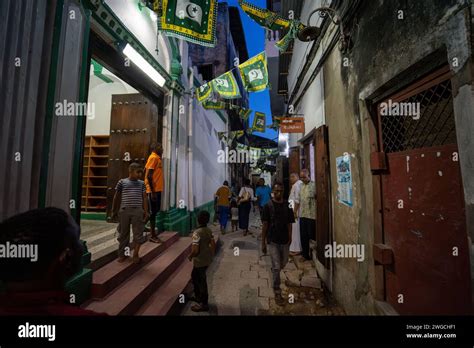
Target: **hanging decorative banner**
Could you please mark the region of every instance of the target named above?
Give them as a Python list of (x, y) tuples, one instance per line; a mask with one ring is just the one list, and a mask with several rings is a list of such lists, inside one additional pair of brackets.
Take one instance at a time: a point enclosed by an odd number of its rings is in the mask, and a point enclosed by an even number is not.
[(266, 118), (265, 114), (260, 112), (256, 112), (254, 117), (252, 129), (254, 131), (261, 132), (265, 132), (266, 124)]
[(244, 130), (238, 130), (240, 131), (235, 131), (235, 136), (237, 139), (243, 136), (244, 134)]
[(300, 28), (301, 24), (299, 21), (291, 21), (288, 33), (280, 40), (275, 44), (275, 45), (280, 52), (285, 52), (292, 41), (296, 38)]
[(252, 112), (252, 110), (243, 108), (240, 108), (239, 115), (240, 118), (245, 122), (247, 121), (249, 117)]
[(210, 84), (208, 83), (205, 84), (196, 89), (196, 96), (199, 102), (202, 102), (206, 100), (211, 96), (212, 88)]
[(274, 130), (278, 130), (280, 127), (280, 122), (281, 122), (280, 118), (276, 117), (273, 118), (273, 122), (272, 124), (267, 126), (267, 128), (273, 129)]
[(232, 72), (233, 71), (229, 71), (224, 74), (218, 77), (211, 81), (212, 86), (215, 92), (219, 94), (223, 98), (227, 99), (231, 99), (240, 98), (241, 96), (237, 83), (237, 82)]
[(266, 148), (262, 150), (265, 156), (270, 157), (278, 156), (279, 155), (279, 151), (278, 148)]
[(239, 69), (244, 86), (245, 89), (250, 92), (258, 92), (266, 89), (268, 85), (268, 79), (267, 62), (265, 52), (262, 52), (243, 63), (239, 65)]
[(258, 159), (259, 159), (261, 155), (261, 151), (262, 149), (260, 148), (250, 147), (250, 150), (253, 156), (253, 158)]
[(255, 21), (268, 29), (273, 30), (283, 30), (288, 29), (292, 21), (285, 19), (276, 13), (268, 10), (260, 8), (245, 1), (239, 0), (239, 4), (244, 12)]
[(163, 32), (168, 36), (174, 36), (188, 41), (197, 44), (209, 47), (214, 47), (216, 43), (217, 0), (162, 0), (162, 4), (161, 8), (162, 14), (158, 23), (158, 29)]
[(248, 148), (248, 146), (237, 142), (236, 145), (236, 149), (240, 151), (246, 151)]
[(224, 139), (225, 141), (226, 135), (225, 137), (226, 132), (219, 132), (217, 133), (218, 135), (218, 139), (220, 140)]
[(226, 105), (225, 103), (221, 101), (209, 100), (205, 100), (202, 104), (205, 109), (224, 110)]
[(281, 51), (286, 51), (289, 44), (296, 36), (299, 32), (306, 27), (298, 21), (294, 20), (285, 19), (276, 13), (268, 10), (260, 8), (245, 1), (239, 0), (239, 4), (244, 12), (261, 26), (273, 31), (282, 30), (282, 31), (289, 30), (287, 34), (275, 45)]
[(227, 139), (227, 145), (230, 146), (231, 146), (234, 140), (236, 135), (235, 132), (230, 132), (230, 133)]

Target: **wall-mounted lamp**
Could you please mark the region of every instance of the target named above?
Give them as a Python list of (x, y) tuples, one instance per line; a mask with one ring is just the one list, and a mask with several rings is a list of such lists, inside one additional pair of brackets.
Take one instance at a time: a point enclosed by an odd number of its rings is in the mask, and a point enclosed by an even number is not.
[(335, 25), (339, 26), (341, 37), (341, 50), (346, 48), (346, 40), (343, 28), (342, 21), (340, 17), (334, 9), (327, 7), (321, 7), (312, 11), (308, 17), (307, 26), (302, 29), (297, 35), (298, 39), (305, 42), (314, 41), (319, 37), (321, 33), (321, 28), (312, 26), (310, 24), (311, 17), (317, 12), (319, 12), (320, 17), (324, 19), (327, 15)]

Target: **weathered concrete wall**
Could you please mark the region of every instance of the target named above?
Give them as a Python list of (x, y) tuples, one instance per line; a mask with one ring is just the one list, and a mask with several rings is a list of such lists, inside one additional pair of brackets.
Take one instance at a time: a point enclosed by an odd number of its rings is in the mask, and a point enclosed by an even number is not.
[[(365, 2), (356, 17), (357, 24), (352, 31), (355, 44), (350, 53), (344, 56), (335, 48), (324, 66), (325, 105), (326, 123), (329, 129), (331, 181), (333, 201), (333, 239), (338, 243), (365, 244), (365, 261), (360, 263), (353, 259), (332, 259), (332, 289), (336, 298), (344, 307), (348, 314), (375, 314), (375, 281), (372, 251), (374, 237), (373, 194), (370, 160), (369, 126), (370, 118), (365, 102), (397, 85), (410, 82), (426, 72), (422, 66), (400, 80), (400, 76), (435, 51), (444, 50), (447, 62), (453, 63), (455, 57), (458, 65), (452, 65), (452, 70), (456, 74), (453, 80), (453, 91), (461, 169), (464, 182), (468, 227), (472, 236), (474, 186), (472, 173), (474, 168), (473, 117), (472, 69), (468, 69), (470, 56), (469, 35), (469, 1), (437, 0), (423, 1), (380, 0)], [(337, 191), (336, 168), (336, 158), (346, 152), (351, 154), (354, 206), (350, 208), (339, 204), (335, 197)], [(345, 57), (349, 58), (350, 66), (344, 67), (341, 60)], [(403, 10), (404, 19), (398, 19), (399, 10)]]
[[(373, 314), (373, 297), (374, 289), (373, 260), (370, 247), (373, 243), (372, 188), (372, 180), (370, 172), (368, 134), (362, 134), (358, 111), (353, 110), (356, 106), (351, 102), (357, 98), (354, 88), (347, 88), (341, 77), (342, 58), (339, 50), (334, 50), (324, 68), (325, 101), (326, 123), (329, 132), (330, 154), (331, 186), (333, 206), (332, 222), (333, 228), (333, 240), (340, 244), (360, 244), (365, 246), (365, 260), (361, 263), (355, 259), (343, 258), (332, 259), (332, 290), (334, 295), (343, 306), (348, 314)], [(336, 158), (347, 152), (351, 157), (351, 165), (353, 185), (353, 207), (348, 207), (337, 202), (336, 196), (337, 188), (336, 165)]]

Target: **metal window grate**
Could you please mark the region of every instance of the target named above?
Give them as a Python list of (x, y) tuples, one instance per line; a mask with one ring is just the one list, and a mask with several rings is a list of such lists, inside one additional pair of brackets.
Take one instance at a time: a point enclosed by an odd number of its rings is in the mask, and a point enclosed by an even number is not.
[(420, 148), (436, 146), (456, 143), (455, 124), (454, 118), (453, 101), (451, 90), (451, 81), (448, 79), (404, 100), (398, 101), (400, 103), (414, 103), (413, 106), (419, 103), (419, 119), (413, 119), (418, 116), (380, 116), (381, 120), (382, 134), (384, 152), (389, 153), (398, 152)]

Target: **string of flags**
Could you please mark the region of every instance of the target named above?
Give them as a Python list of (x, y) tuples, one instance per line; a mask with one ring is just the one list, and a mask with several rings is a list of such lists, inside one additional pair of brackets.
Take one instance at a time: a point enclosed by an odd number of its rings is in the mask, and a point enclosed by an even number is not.
[[(193, 43), (209, 47), (214, 47), (216, 43), (216, 35), (217, 13), (218, 0), (154, 0), (153, 5), (153, 10), (159, 14), (158, 29), (166, 35), (180, 38)], [(287, 30), (287, 34), (281, 40), (276, 43), (276, 47), (281, 51), (285, 51), (290, 43), (305, 26), (299, 20), (287, 19), (274, 12), (256, 6), (244, 0), (239, 0), (239, 4), (241, 8), (246, 14), (260, 25), (270, 30)]]
[[(259, 92), (265, 90), (269, 84), (267, 62), (265, 52), (261, 52), (233, 69), (206, 83), (195, 89), (195, 94), (197, 99), (205, 109), (222, 110), (228, 108), (236, 111), (243, 122), (247, 122), (252, 113), (252, 109), (243, 108), (239, 106), (227, 103), (221, 100), (217, 100), (217, 97), (224, 99), (231, 99), (242, 98), (237, 81), (234, 75), (234, 70), (238, 70), (244, 89), (249, 92)], [(266, 126), (266, 117), (264, 113), (260, 112), (255, 112), (252, 127), (247, 130), (249, 135), (254, 131), (261, 132), (265, 132)], [(270, 128), (276, 129), (273, 124)]]
[(241, 94), (238, 85), (237, 81), (233, 73), (234, 70), (238, 69), (245, 90), (249, 92), (259, 92), (268, 88), (269, 82), (266, 56), (265, 52), (262, 52), (218, 77), (204, 84), (195, 90), (198, 101), (203, 102), (211, 99), (214, 94), (224, 99), (232, 99), (241, 98)]
[[(279, 152), (278, 148), (262, 148), (254, 147), (247, 145), (241, 143), (237, 141), (244, 133), (244, 131), (240, 130), (238, 131), (222, 132), (218, 132), (219, 139), (225, 141), (228, 146), (231, 146), (236, 139), (235, 145), (235, 149), (239, 151), (252, 151), (253, 154), (257, 154), (257, 157), (267, 157), (278, 156)], [(226, 133), (228, 135), (226, 138)]]
[[(218, 0), (153, 0), (153, 10), (159, 15), (158, 30), (166, 35), (176, 37), (197, 44), (209, 47), (214, 47), (216, 43), (216, 32)], [(244, 89), (248, 92), (261, 92), (269, 87), (268, 66), (265, 52), (261, 52), (227, 72), (195, 89), (195, 96), (205, 109), (220, 110), (228, 108), (235, 110), (243, 121), (247, 122), (253, 110), (230, 104), (218, 99), (237, 99), (242, 97), (236, 77), (239, 76)], [(255, 6), (244, 0), (239, 0), (239, 4), (243, 11), (259, 24), (270, 30), (284, 30), (288, 33), (275, 45), (279, 50), (285, 51), (290, 43), (305, 26), (297, 20), (286, 19), (274, 12)], [(265, 113), (255, 112), (252, 127), (246, 131), (249, 135), (254, 131), (263, 132), (267, 129)], [(275, 119), (273, 124), (267, 127), (272, 129), (278, 129), (279, 121)]]

